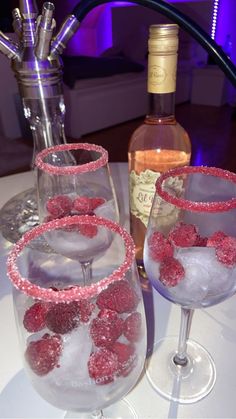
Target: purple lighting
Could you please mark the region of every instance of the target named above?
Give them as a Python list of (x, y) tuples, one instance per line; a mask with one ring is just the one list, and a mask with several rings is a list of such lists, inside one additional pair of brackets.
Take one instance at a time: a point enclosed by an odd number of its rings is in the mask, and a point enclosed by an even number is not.
[[(137, 5), (133, 3), (129, 3), (122, 1), (118, 2), (112, 1), (112, 2), (98, 6), (91, 10), (82, 22), (80, 28), (70, 41), (67, 47), (66, 54), (73, 55), (80, 55), (99, 56), (105, 50), (113, 46), (112, 19), (112, 13), (115, 8), (130, 6), (136, 7)], [(228, 35), (230, 35), (233, 47), (231, 57), (232, 61), (236, 63), (236, 48), (233, 48), (236, 44), (236, 6), (236, 0), (211, 0), (212, 8), (209, 25), (211, 38), (215, 40), (217, 44), (223, 46), (225, 43)], [(62, 18), (71, 11), (73, 7), (77, 4), (78, 0), (69, 0), (66, 2), (63, 0), (57, 0), (58, 8)], [(195, 3), (195, 0), (169, 0), (169, 2), (177, 5), (183, 3)]]
[(219, 0), (214, 0), (213, 11), (212, 20), (211, 37), (213, 39), (215, 39), (216, 29), (217, 25), (217, 21), (219, 5)]
[(235, 23), (236, 19), (236, 0), (219, 0), (217, 23), (215, 36), (215, 40), (218, 45), (225, 46), (226, 41), (229, 36), (232, 43), (232, 49), (231, 58), (234, 63), (236, 63), (236, 47), (235, 49), (236, 41), (236, 27)]
[(66, 51), (66, 54), (71, 55), (79, 55), (98, 56), (105, 50), (113, 45), (112, 30), (112, 8), (117, 7), (136, 6), (136, 4), (122, 1), (118, 2), (113, 2), (106, 4), (98, 6), (91, 10), (82, 22), (80, 27), (76, 34), (72, 38), (68, 44)]

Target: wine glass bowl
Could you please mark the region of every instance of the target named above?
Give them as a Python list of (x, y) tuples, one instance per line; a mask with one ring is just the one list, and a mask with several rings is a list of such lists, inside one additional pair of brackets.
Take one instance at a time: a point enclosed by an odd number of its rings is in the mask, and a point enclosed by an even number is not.
[[(183, 403), (189, 403), (199, 400), (210, 392), (215, 382), (215, 368), (213, 360), (204, 348), (188, 339), (191, 321), (191, 316), (195, 308), (205, 308), (221, 302), (233, 295), (236, 290), (236, 230), (234, 221), (236, 214), (236, 174), (220, 169), (205, 167), (185, 167), (171, 170), (162, 175), (156, 182), (156, 190), (145, 240), (144, 253), (145, 269), (149, 279), (156, 290), (166, 299), (181, 306), (182, 316), (182, 325), (179, 338), (178, 352), (174, 352), (173, 341), (164, 340), (159, 344), (147, 369), (147, 373), (151, 382), (157, 390), (167, 398), (177, 400)], [(166, 388), (157, 378), (153, 370), (155, 360), (156, 366), (163, 353), (165, 347), (165, 357), (169, 356), (166, 366), (172, 365), (168, 384)], [(176, 377), (183, 380), (178, 395), (172, 395), (173, 381)], [(196, 361), (198, 355), (201, 362)], [(189, 368), (190, 364), (192, 369), (191, 374)], [(187, 377), (183, 375), (187, 372)], [(181, 361), (183, 366), (181, 370)]]
[[(9, 256), (8, 263), (8, 274), (14, 286), (13, 298), (25, 369), (35, 389), (43, 398), (56, 407), (72, 412), (91, 412), (106, 408), (119, 400), (128, 393), (137, 381), (142, 371), (146, 353), (146, 327), (142, 296), (135, 261), (134, 244), (129, 234), (117, 224), (109, 220), (94, 216), (72, 216), (45, 223), (26, 233), (14, 247)], [(31, 275), (31, 267), (27, 255), (34, 252), (29, 243), (42, 235), (57, 234), (57, 230), (66, 229), (72, 234), (75, 227), (92, 225), (100, 229), (104, 228), (115, 236), (106, 256), (98, 264), (93, 266), (93, 275), (90, 286), (83, 286), (79, 270), (76, 279), (65, 277), (59, 270), (55, 288), (55, 277), (48, 275), (47, 280), (44, 275), (42, 277)], [(19, 262), (23, 257), (28, 277)], [(55, 256), (52, 252), (50, 262), (53, 263)]]
[(54, 218), (60, 218), (69, 215), (78, 215), (93, 214), (118, 221), (119, 217), (117, 200), (108, 164), (108, 153), (103, 147), (92, 144), (82, 143), (65, 144), (45, 149), (36, 156), (35, 164), (37, 168), (37, 181), (39, 212), (40, 222), (49, 221)]
[[(66, 144), (53, 147), (44, 150), (37, 155), (35, 162), (37, 169), (38, 208), (40, 221), (45, 222), (67, 216), (80, 215), (93, 215), (100, 216), (115, 221), (119, 221), (119, 213), (116, 195), (108, 164), (108, 153), (103, 147), (92, 144), (80, 143), (74, 144)], [(94, 256), (99, 254), (108, 247), (112, 238), (112, 233), (103, 237), (103, 243), (101, 243), (102, 231), (97, 235), (97, 228), (91, 225), (86, 227), (86, 234), (78, 234), (78, 231), (68, 233), (66, 229), (58, 231), (58, 240), (50, 241), (50, 233), (47, 234), (47, 240), (51, 247), (60, 254), (80, 262), (84, 273), (84, 278), (85, 282), (90, 280), (91, 272), (91, 266)], [(77, 240), (81, 240), (79, 246), (77, 246)], [(93, 247), (96, 241), (96, 249)]]

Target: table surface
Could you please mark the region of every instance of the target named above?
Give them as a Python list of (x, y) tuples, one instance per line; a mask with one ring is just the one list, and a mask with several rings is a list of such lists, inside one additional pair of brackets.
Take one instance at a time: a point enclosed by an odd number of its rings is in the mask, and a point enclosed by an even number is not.
[[(202, 344), (211, 354), (215, 362), (217, 374), (216, 383), (211, 393), (204, 399), (196, 403), (188, 405), (183, 405), (165, 400), (151, 386), (144, 374), (136, 386), (126, 397), (135, 409), (139, 419), (188, 418), (236, 418), (236, 404), (234, 399), (236, 392), (236, 295), (224, 302), (208, 309), (197, 310), (194, 314), (190, 338)], [(64, 417), (64, 412), (51, 406), (40, 397), (34, 390), (24, 372), (19, 348), (11, 295), (11, 286), (6, 274), (6, 260), (11, 244), (0, 236), (0, 375), (0, 418), (59, 418)], [(152, 323), (151, 318), (154, 318), (154, 342), (165, 336), (178, 335), (180, 319), (180, 308), (169, 302), (162, 297), (154, 290), (148, 290), (144, 295), (148, 325)], [(128, 176), (126, 163), (111, 163), (110, 166), (121, 208), (121, 223), (128, 228)], [(16, 194), (33, 186), (34, 178), (31, 172), (14, 175), (0, 178), (0, 207)]]

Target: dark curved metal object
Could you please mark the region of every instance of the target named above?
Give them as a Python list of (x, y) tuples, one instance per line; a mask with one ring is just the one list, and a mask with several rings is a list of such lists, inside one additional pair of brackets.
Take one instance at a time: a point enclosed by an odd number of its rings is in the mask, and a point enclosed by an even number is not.
[[(194, 21), (176, 9), (176, 8), (162, 0), (124, 0), (130, 3), (135, 3), (154, 10), (164, 15), (176, 23), (198, 41), (198, 42), (208, 53), (223, 71), (232, 84), (236, 87), (236, 67), (230, 59), (224, 52), (221, 47), (217, 45), (215, 41)], [(112, 0), (82, 0), (75, 7), (72, 12), (72, 13), (80, 23), (90, 11), (97, 6), (114, 1)]]

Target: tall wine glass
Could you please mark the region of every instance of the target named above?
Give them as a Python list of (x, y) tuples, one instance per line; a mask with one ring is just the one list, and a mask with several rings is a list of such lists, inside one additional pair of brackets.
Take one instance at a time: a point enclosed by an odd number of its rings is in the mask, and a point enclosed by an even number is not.
[[(38, 208), (40, 222), (43, 222), (70, 215), (79, 215), (92, 214), (110, 219), (117, 222), (119, 219), (119, 215), (116, 195), (108, 164), (108, 153), (103, 147), (92, 144), (80, 143), (74, 144), (65, 144), (45, 149), (36, 156), (37, 178)], [(90, 280), (92, 262), (94, 255), (90, 252), (78, 253), (76, 246), (76, 241), (72, 239), (74, 244), (70, 244), (69, 248), (61, 247), (61, 241), (53, 243), (53, 248), (60, 253), (72, 259), (77, 259), (80, 263), (83, 271), (84, 279), (86, 283)], [(91, 225), (90, 235), (93, 236), (93, 229)]]
[[(119, 400), (127, 394), (136, 383), (143, 369), (146, 352), (146, 326), (142, 296), (135, 260), (134, 244), (130, 235), (115, 222), (95, 216), (75, 216), (44, 223), (26, 233), (13, 248), (8, 259), (8, 274), (14, 286), (13, 297), (16, 316), (25, 368), (34, 388), (46, 400), (53, 405), (67, 411), (67, 417), (85, 417), (82, 412), (91, 412), (90, 418), (114, 417), (129, 418), (134, 416), (135, 411), (128, 403)], [(99, 264), (94, 264), (90, 286), (84, 286), (80, 269), (73, 278), (71, 270), (65, 276), (60, 263), (58, 274), (51, 275), (50, 268), (58, 260), (52, 252), (49, 264), (47, 259), (44, 275), (31, 270), (29, 254), (35, 252), (31, 242), (43, 235), (47, 241), (48, 235), (56, 241), (63, 230), (74, 237), (75, 231), (79, 236), (82, 229), (85, 238), (92, 225), (97, 234), (90, 240), (95, 249), (99, 240), (113, 233), (114, 239), (106, 254), (104, 254)]]
[(159, 178), (156, 183), (156, 189), (145, 240), (144, 262), (147, 274), (154, 288), (165, 298), (181, 306), (181, 324), (179, 338), (166, 338), (156, 343), (155, 351), (147, 364), (147, 376), (154, 388), (166, 398), (184, 403), (196, 402), (206, 396), (213, 388), (216, 377), (214, 362), (209, 353), (199, 344), (189, 339), (189, 335), (192, 316), (194, 309), (207, 307), (221, 302), (233, 295), (236, 289), (236, 174), (221, 169), (204, 167), (186, 167), (171, 170)]

